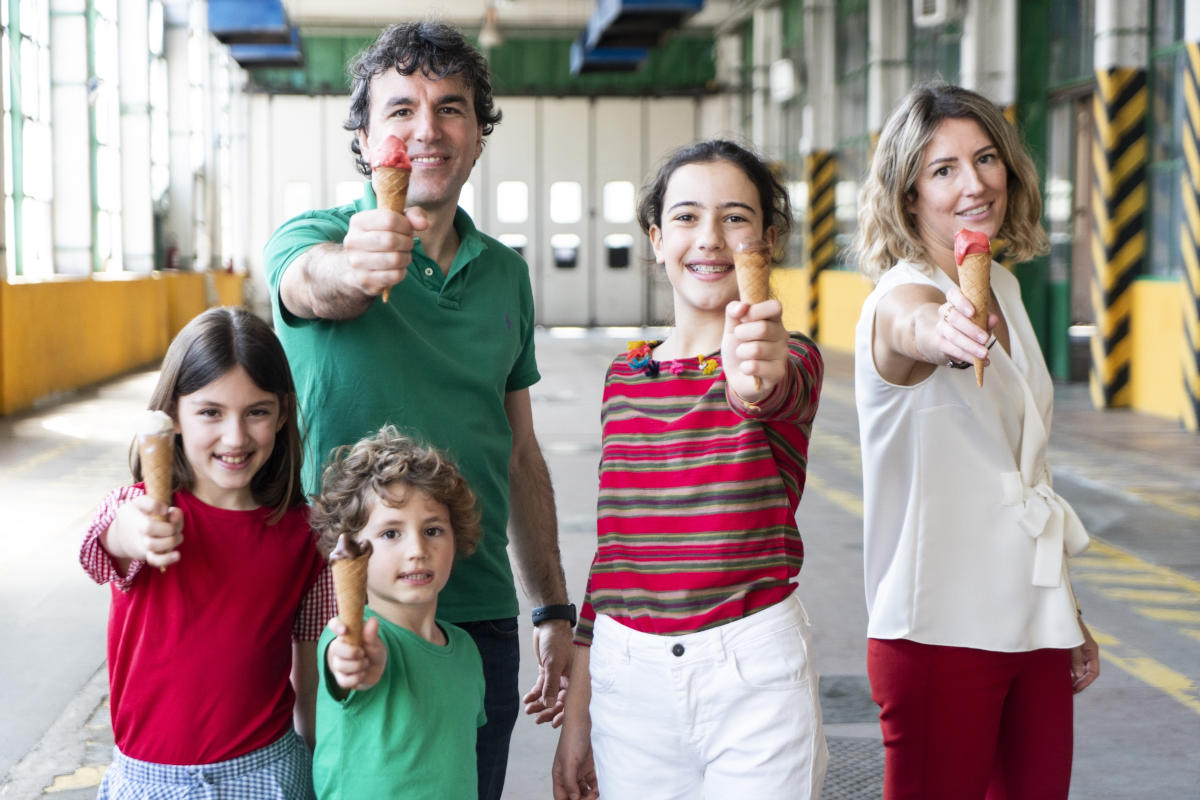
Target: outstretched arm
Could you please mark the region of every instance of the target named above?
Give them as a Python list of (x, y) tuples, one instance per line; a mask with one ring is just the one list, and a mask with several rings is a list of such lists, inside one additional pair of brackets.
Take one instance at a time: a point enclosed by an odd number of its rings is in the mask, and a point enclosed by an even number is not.
[[(517, 568), (527, 595), (534, 605), (566, 604), (567, 595), (558, 542), (558, 533), (553, 491), (547, 466), (534, 433), (529, 393), (526, 388), (506, 394), (505, 411), (512, 430), (513, 442), (510, 464), (511, 542)], [(558, 695), (563, 679), (569, 675), (572, 652), (572, 629), (566, 620), (551, 620), (533, 628), (533, 643), (539, 666), (539, 677), (534, 689), (547, 707), (562, 707)], [(555, 711), (547, 719), (557, 716)]]
[(411, 260), (415, 232), (429, 227), (423, 210), (414, 208), (401, 215), (387, 209), (369, 209), (354, 214), (350, 219), (349, 230), (341, 243), (317, 244), (297, 256), (282, 274), (279, 286), (281, 304), (293, 315), (305, 319), (345, 320), (360, 316), (382, 292), (403, 280)]

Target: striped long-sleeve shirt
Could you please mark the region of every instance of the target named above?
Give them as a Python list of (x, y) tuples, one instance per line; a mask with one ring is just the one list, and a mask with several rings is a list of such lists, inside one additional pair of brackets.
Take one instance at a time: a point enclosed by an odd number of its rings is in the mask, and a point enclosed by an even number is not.
[(803, 560), (803, 545), (794, 519), (804, 486), (809, 436), (822, 381), (823, 362), (814, 342), (799, 334), (790, 334), (787, 376), (756, 409), (743, 406), (728, 390), (721, 369), (705, 375), (698, 358), (636, 368), (623, 354), (613, 361), (606, 377), (602, 409), (602, 450), (598, 507), (598, 549), (591, 568), (576, 643), (589, 646), (596, 613), (603, 613), (638, 631), (671, 635), (699, 631), (745, 617), (788, 597)]

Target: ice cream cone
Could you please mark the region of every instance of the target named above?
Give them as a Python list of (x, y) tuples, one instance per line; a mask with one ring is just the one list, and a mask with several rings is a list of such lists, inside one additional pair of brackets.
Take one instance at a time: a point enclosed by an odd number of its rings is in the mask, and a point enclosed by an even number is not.
[[(972, 253), (964, 256), (958, 268), (958, 276), (960, 289), (976, 310), (971, 321), (986, 331), (990, 300), (990, 278), (991, 258), (990, 253)], [(974, 363), (977, 386), (983, 386), (984, 359), (975, 357)]]
[[(140, 465), (147, 495), (166, 506), (170, 506), (173, 491), (174, 443), (175, 434), (172, 419), (163, 411), (148, 411), (139, 422), (136, 440), (138, 449)], [(159, 514), (158, 519), (165, 521), (165, 517)], [(165, 567), (160, 567), (160, 571), (165, 571)]]
[[(378, 206), (402, 214), (405, 208), (408, 188), (411, 175), (411, 169), (397, 167), (377, 166), (374, 170), (376, 177), (375, 183), (377, 194)], [(385, 288), (381, 296), (384, 302), (388, 302), (390, 290)]]
[[(750, 304), (760, 303), (768, 299), (770, 292), (769, 280), (771, 253), (770, 247), (763, 239), (740, 243), (734, 254), (734, 267), (739, 290), (740, 301)], [(756, 390), (761, 388), (761, 379), (756, 375), (753, 380)]]
[(363, 614), (366, 598), (367, 569), (371, 550), (368, 544), (360, 549), (349, 546), (344, 534), (339, 537), (337, 546), (329, 558), (333, 577), (338, 610), (338, 618), (346, 627), (345, 640), (354, 646), (362, 646)]

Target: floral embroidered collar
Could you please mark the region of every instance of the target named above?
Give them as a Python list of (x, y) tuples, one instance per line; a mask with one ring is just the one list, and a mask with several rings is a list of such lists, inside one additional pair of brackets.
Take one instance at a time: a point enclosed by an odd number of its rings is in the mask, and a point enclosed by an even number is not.
[[(650, 377), (658, 377), (663, 364), (651, 358), (652, 350), (660, 344), (663, 340), (633, 340), (628, 343), (628, 349), (626, 355), (626, 360), (632, 368), (642, 370)], [(718, 358), (701, 355), (696, 356), (697, 365), (702, 374), (707, 375), (713, 374), (719, 366)], [(665, 362), (672, 375), (679, 376), (686, 370), (688, 359), (679, 359)]]

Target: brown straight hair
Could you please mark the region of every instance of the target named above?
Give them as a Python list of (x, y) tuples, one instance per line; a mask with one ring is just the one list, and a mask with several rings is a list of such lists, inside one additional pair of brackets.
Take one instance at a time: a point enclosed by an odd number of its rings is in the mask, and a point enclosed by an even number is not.
[[(237, 366), (241, 366), (259, 388), (276, 396), (285, 422), (277, 433), (270, 458), (252, 478), (250, 488), (255, 501), (271, 510), (270, 523), (277, 522), (288, 509), (305, 503), (300, 476), (302, 454), (296, 393), (290, 369), (281, 344), (268, 324), (244, 308), (220, 307), (203, 312), (186, 325), (173, 340), (164, 358), (159, 378), (148, 407), (165, 412), (177, 422), (179, 398), (199, 390)], [(194, 474), (176, 433), (173, 480), (175, 486), (191, 490)], [(131, 471), (136, 482), (144, 479), (135, 440), (130, 452)]]

